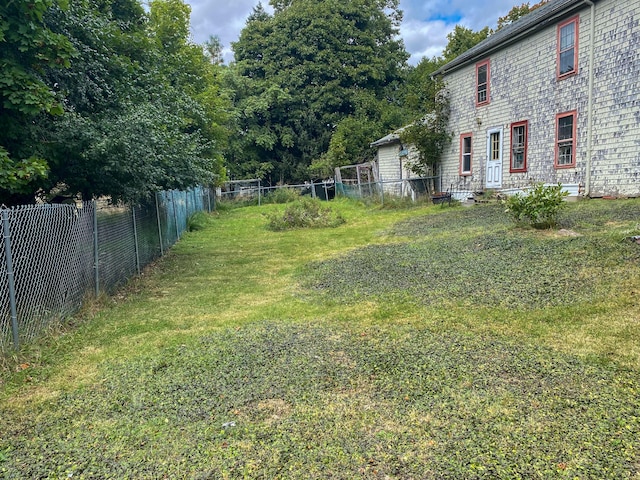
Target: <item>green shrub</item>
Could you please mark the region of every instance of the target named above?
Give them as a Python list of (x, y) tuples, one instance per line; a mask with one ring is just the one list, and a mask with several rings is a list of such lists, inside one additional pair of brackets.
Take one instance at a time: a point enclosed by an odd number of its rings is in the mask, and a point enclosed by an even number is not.
[(206, 228), (212, 218), (206, 213), (202, 211), (198, 211), (190, 215), (187, 220), (187, 229), (189, 232), (202, 230)]
[(339, 213), (335, 213), (328, 205), (324, 205), (319, 200), (306, 197), (302, 197), (297, 201), (287, 206), (283, 213), (275, 213), (267, 216), (269, 220), (268, 227), (270, 230), (279, 231), (297, 228), (313, 228), (336, 227), (346, 222), (345, 220)]
[(564, 198), (568, 195), (568, 191), (563, 191), (560, 182), (558, 185), (548, 186), (541, 184), (537, 184), (526, 194), (517, 194), (510, 197), (504, 202), (506, 206), (506, 211), (517, 224), (528, 224), (536, 228), (549, 228), (556, 225), (559, 212), (565, 205)]
[(270, 203), (281, 204), (293, 202), (299, 199), (301, 195), (299, 190), (291, 188), (277, 188), (273, 191), (268, 193), (265, 197), (265, 203)]

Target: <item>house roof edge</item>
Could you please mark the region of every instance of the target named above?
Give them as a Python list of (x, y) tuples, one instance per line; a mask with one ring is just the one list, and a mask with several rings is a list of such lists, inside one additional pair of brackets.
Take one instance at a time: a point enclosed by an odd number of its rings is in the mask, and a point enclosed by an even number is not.
[[(508, 25), (438, 69), (431, 74), (432, 78), (450, 73), (463, 67), (487, 57), (488, 55), (538, 31), (579, 10), (584, 7), (588, 7), (588, 3), (584, 0), (553, 0), (521, 18), (512, 24)], [(592, 0), (595, 4), (600, 0)]]

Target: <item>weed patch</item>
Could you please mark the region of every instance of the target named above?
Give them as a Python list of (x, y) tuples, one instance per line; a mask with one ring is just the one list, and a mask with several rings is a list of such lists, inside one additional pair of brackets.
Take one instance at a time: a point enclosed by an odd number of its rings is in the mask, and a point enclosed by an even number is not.
[(551, 306), (596, 302), (611, 294), (614, 289), (619, 288), (618, 277), (625, 278), (629, 267), (639, 268), (640, 251), (631, 244), (607, 243), (584, 237), (554, 238), (505, 233), (499, 236), (491, 234), (442, 242), (430, 240), (405, 244), (374, 246), (359, 250), (340, 258), (315, 264), (305, 272), (305, 282), (309, 287), (324, 291), (333, 298), (338, 297), (344, 301), (351, 301), (370, 296), (384, 296), (407, 291), (426, 304), (437, 305), (451, 301), (462, 302), (477, 306), (501, 306), (513, 308), (539, 309)]
[(189, 232), (198, 231), (205, 229), (211, 222), (211, 218), (210, 214), (200, 211), (192, 214), (188, 217), (187, 222), (187, 229)]
[[(409, 243), (372, 246), (352, 252), (339, 258), (313, 264), (304, 273), (304, 284), (309, 288), (325, 292), (331, 297), (350, 302), (371, 296), (393, 296), (407, 292), (427, 305), (437, 305), (453, 301), (473, 306), (541, 309), (554, 306), (595, 303), (613, 294), (626, 280), (639, 274), (640, 252), (636, 245), (606, 236), (556, 235), (508, 228), (509, 219), (498, 205), (453, 210), (405, 220), (392, 229), (396, 235), (418, 237)], [(602, 212), (611, 220), (616, 218), (613, 212)], [(620, 210), (625, 219), (629, 210)]]
[(267, 215), (269, 221), (268, 226), (269, 230), (278, 231), (300, 228), (317, 228), (336, 227), (345, 223), (344, 217), (338, 213), (333, 211), (331, 207), (316, 199), (308, 198), (300, 198), (302, 199), (288, 205), (282, 213), (276, 212)]

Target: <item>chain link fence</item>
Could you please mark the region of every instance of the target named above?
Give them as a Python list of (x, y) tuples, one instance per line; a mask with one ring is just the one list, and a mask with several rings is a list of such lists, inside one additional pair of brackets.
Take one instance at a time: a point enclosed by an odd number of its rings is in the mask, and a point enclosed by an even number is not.
[(148, 204), (124, 207), (99, 205), (95, 202), (86, 202), (80, 205), (30, 205), (1, 210), (0, 230), (3, 237), (0, 248), (0, 351), (5, 352), (37, 337), (51, 324), (65, 319), (77, 311), (86, 299), (105, 293), (111, 293), (176, 243), (187, 228), (189, 216), (198, 211), (212, 211), (215, 199), (212, 191), (206, 188), (197, 188), (187, 191), (162, 191)]
[(431, 197), (435, 194), (441, 192), (442, 188), (440, 176), (431, 176), (429, 177), (420, 177), (404, 179), (384, 180), (380, 180), (369, 182), (365, 182), (354, 180), (344, 180), (336, 184), (336, 195), (343, 196), (356, 199), (371, 198), (383, 203), (387, 200), (395, 198), (409, 198), (414, 201), (427, 197)]

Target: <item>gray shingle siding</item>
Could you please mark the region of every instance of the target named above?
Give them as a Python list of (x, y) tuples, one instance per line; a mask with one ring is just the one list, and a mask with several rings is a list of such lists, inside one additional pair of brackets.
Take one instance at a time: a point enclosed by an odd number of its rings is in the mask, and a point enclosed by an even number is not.
[[(493, 129), (502, 129), (502, 189), (521, 189), (533, 182), (561, 183), (583, 189), (587, 181), (587, 165), (591, 166), (590, 191), (592, 195), (640, 195), (640, 0), (598, 0), (595, 4), (595, 38), (591, 39), (591, 8), (582, 0), (554, 0), (497, 33), (441, 69), (451, 100), (450, 128), (454, 137), (442, 160), (443, 185), (453, 184), (456, 190), (472, 192), (486, 188), (487, 132)], [(576, 73), (566, 78), (557, 79), (557, 24), (574, 16), (578, 16), (578, 60)], [(556, 144), (556, 115), (575, 111), (576, 118), (575, 167), (559, 168), (554, 164)], [(511, 125), (521, 121), (528, 121), (527, 172), (510, 172)], [(490, 101), (488, 105), (475, 106), (475, 64), (484, 60), (490, 61)], [(460, 136), (464, 133), (473, 133), (472, 175), (463, 176), (459, 174), (460, 152)], [(591, 158), (588, 162), (589, 78), (591, 47), (594, 55), (592, 96)]]

